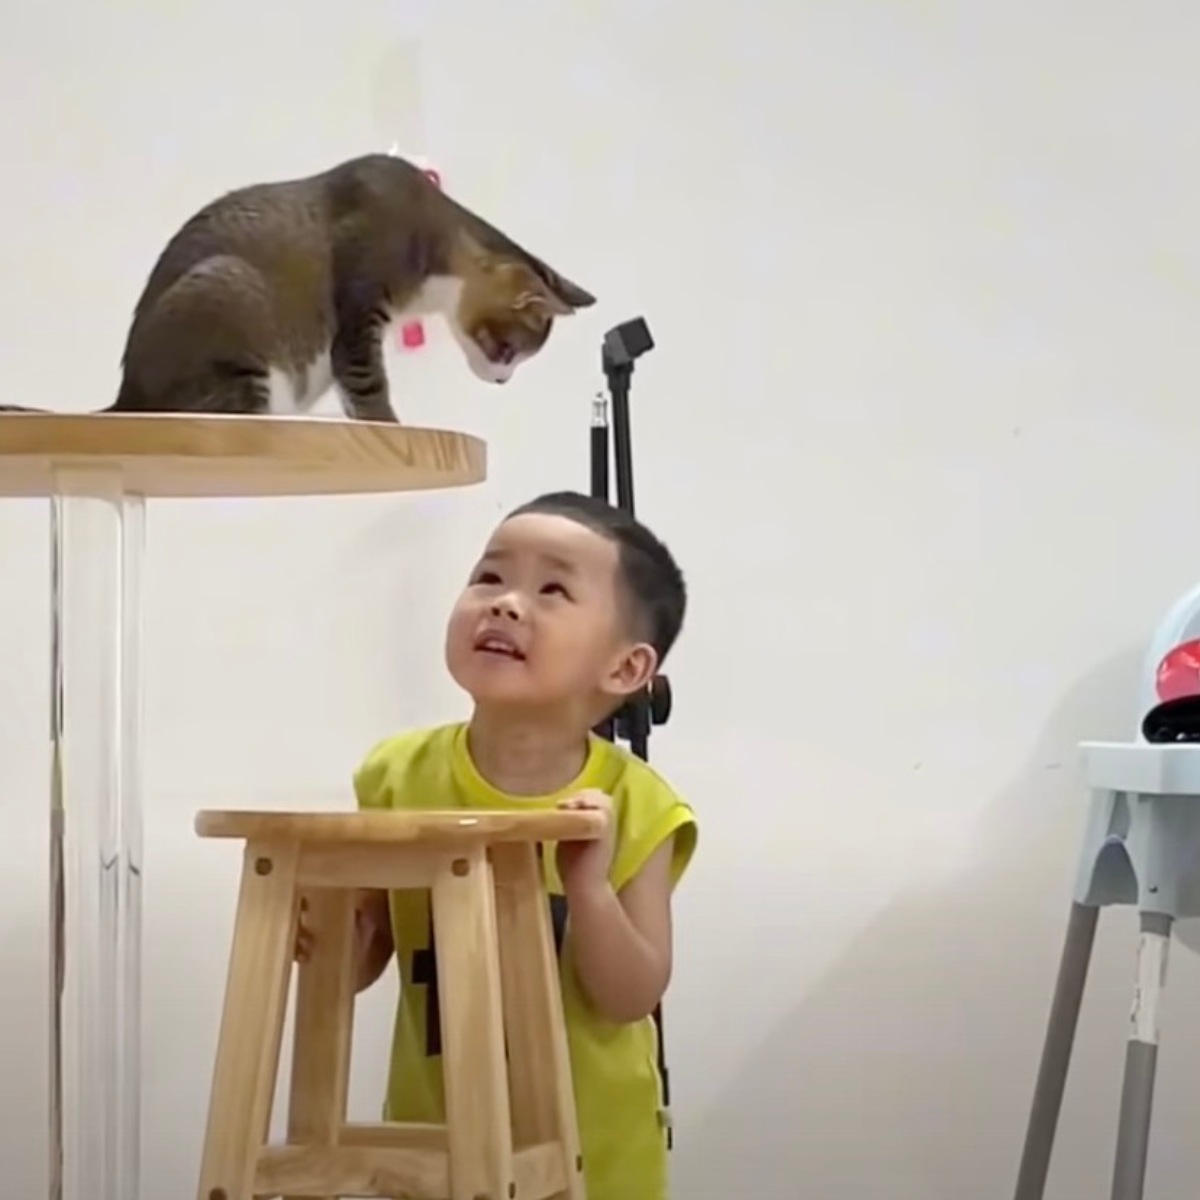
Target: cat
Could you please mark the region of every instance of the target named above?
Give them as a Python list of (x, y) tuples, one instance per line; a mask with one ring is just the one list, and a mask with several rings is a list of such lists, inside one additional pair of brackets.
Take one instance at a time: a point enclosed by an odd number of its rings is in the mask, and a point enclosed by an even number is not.
[(545, 345), (555, 319), (596, 303), (593, 295), (563, 277), (445, 193), (416, 166), (393, 154), (356, 157), (310, 177), (253, 185), (227, 193), (200, 210), (171, 238), (155, 264), (135, 309), (121, 361), (122, 376), (116, 401), (105, 412), (275, 415), (304, 414), (333, 387), (349, 418), (397, 423), (383, 360), (382, 337), (391, 321), (441, 313), (476, 377), (501, 384)]

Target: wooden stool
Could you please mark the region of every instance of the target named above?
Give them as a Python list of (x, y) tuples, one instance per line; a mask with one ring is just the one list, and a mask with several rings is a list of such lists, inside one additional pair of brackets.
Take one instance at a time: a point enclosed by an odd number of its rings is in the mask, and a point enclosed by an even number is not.
[[(404, 1197), (413, 1200), (586, 1200), (553, 934), (538, 853), (539, 842), (595, 838), (603, 829), (603, 814), (580, 812), (481, 813), (431, 812), (265, 813), (201, 812), (195, 822), (199, 836), (244, 839), (244, 861), (199, 1185), (198, 1200), (255, 1200), (260, 1197)], [(447, 1124), (347, 1123), (346, 1112), (354, 990), (353, 902), (357, 889), (429, 888), (434, 922)], [(299, 966), (287, 1143), (269, 1145), (269, 1130), (301, 899), (305, 899), (314, 937), (310, 960)]]

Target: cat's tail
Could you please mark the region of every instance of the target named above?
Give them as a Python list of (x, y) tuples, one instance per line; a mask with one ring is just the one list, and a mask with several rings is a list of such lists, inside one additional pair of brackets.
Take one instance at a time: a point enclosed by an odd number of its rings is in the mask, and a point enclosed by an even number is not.
[(12, 405), (0, 405), (0, 413), (19, 413), (43, 415), (96, 415), (115, 411), (115, 404), (106, 408), (82, 414), (66, 414), (52, 410), (28, 406)]
[(0, 413), (20, 413), (42, 415), (96, 415), (116, 411), (119, 401), (105, 408), (84, 413), (67, 414), (48, 409), (30, 406), (0, 404)]
[(123, 409), (127, 411), (145, 407), (140, 401), (140, 396), (130, 384), (127, 378), (123, 378), (117, 398), (107, 407), (81, 414), (57, 414), (52, 410), (30, 406), (0, 404), (0, 413), (19, 413), (49, 415), (97, 415), (116, 412)]

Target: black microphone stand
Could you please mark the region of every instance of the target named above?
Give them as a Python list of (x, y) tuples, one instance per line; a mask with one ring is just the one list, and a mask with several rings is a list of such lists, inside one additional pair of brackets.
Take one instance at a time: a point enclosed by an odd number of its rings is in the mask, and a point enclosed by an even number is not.
[[(615, 462), (617, 507), (635, 516), (629, 405), (630, 386), (636, 359), (655, 347), (646, 321), (639, 316), (614, 328), (604, 335), (601, 358), (612, 408), (611, 432)], [(596, 729), (598, 735), (614, 741), (620, 737), (628, 742), (631, 753), (643, 761), (648, 761), (648, 740), (651, 726), (666, 724), (671, 710), (671, 688), (666, 676), (657, 674), (643, 692), (634, 696)], [(596, 498), (610, 501), (609, 424), (609, 401), (600, 393), (593, 403), (590, 438), (591, 495)], [(664, 1108), (669, 1118), (670, 1102), (669, 1078), (666, 1061), (661, 1003), (654, 1011), (658, 1045), (658, 1066), (662, 1083)], [(668, 1118), (666, 1133), (668, 1150), (673, 1146), (673, 1129)]]

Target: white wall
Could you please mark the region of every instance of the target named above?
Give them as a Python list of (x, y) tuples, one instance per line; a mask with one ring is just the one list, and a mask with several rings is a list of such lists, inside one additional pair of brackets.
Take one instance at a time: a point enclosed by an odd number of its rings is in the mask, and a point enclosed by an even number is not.
[[(672, 665), (677, 713), (652, 750), (701, 811), (704, 847), (679, 898), (678, 969), (667, 1017), (679, 1134), (675, 1163), (679, 1200), (1004, 1197), (1012, 1185), (1086, 802), (1076, 774), (1075, 743), (1128, 732), (1140, 648), (1162, 610), (1200, 575), (1196, 303), (1200, 12), (1182, 3), (772, 1), (753, 10), (652, 0), (599, 4), (442, 0), (421, 10), (380, 0), (85, 4), (9, 0), (0, 52), (0, 311), (4, 399), (81, 411), (110, 401), (129, 309), (163, 240), (200, 201), (240, 182), (302, 173), (415, 134), (404, 67), (419, 36), (427, 142), (455, 192), (600, 296), (503, 395), (479, 386), (444, 348), (393, 366), (404, 418), (477, 430), (491, 441), (492, 478), (475, 491), (381, 500), (162, 505), (151, 511), (149, 575), (146, 1196), (193, 1187), (234, 898), (236, 850), (190, 835), (196, 807), (349, 804), (348, 775), (371, 741), (394, 728), (462, 712), (439, 661), (442, 616), (481, 537), (501, 510), (547, 487), (586, 485), (586, 423), (601, 332), (645, 312), (660, 344), (636, 375), (638, 506), (676, 549), (692, 581), (692, 618)], [(0, 505), (0, 808), (10, 860), (0, 925), (0, 1072), (0, 1147), (5, 1195), (43, 1194), (45, 1029), (46, 512), (38, 503)], [(1133, 962), (1131, 915), (1105, 917), (1054, 1167), (1054, 1200), (1106, 1195)], [(1149, 1187), (1160, 1198), (1194, 1193), (1200, 1030), (1188, 1010), (1200, 973), (1184, 952), (1174, 959)], [(389, 994), (364, 1000), (353, 1105), (373, 1113), (382, 1086)]]

